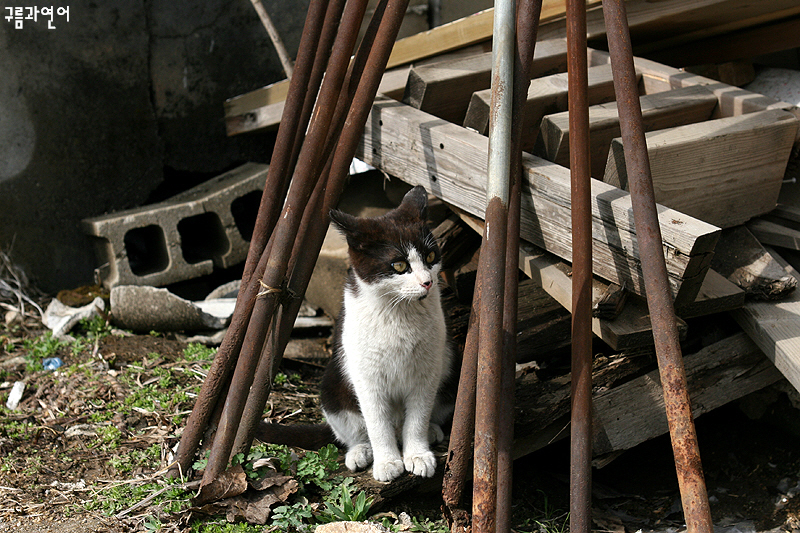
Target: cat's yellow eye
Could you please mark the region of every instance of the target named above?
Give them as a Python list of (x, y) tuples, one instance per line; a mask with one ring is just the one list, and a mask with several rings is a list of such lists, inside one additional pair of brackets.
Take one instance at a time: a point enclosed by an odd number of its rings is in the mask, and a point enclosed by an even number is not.
[(391, 265), (396, 272), (401, 273), (405, 272), (407, 270), (408, 266), (407, 262), (405, 261), (396, 261), (391, 264)]
[(436, 256), (435, 252), (431, 251), (428, 255), (426, 259), (426, 262), (430, 264), (434, 262)]

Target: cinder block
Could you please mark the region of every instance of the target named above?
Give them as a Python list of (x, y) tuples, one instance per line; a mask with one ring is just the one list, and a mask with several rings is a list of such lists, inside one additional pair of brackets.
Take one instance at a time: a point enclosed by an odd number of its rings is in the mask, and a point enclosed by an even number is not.
[(160, 286), (201, 276), (212, 272), (213, 268), (227, 268), (245, 260), (268, 170), (268, 165), (248, 163), (160, 203), (83, 220), (84, 231), (94, 237), (96, 253), (100, 264), (99, 277), (105, 287), (110, 288), (121, 284)]

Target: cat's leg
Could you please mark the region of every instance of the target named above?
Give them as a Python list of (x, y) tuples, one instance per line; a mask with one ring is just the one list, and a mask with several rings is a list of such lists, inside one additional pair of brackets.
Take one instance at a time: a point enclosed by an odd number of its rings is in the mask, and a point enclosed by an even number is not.
[(444, 440), (444, 432), (442, 427), (448, 424), (452, 417), (454, 409), (454, 402), (442, 398), (437, 394), (431, 416), (428, 435), (430, 444), (436, 444)]
[(390, 481), (400, 476), (405, 470), (403, 460), (398, 447), (395, 426), (395, 418), (387, 401), (373, 390), (359, 391), (359, 398), (363, 399), (363, 414), (373, 454), (373, 477), (379, 481)]
[(368, 467), (373, 461), (373, 455), (363, 416), (359, 413), (348, 411), (340, 411), (336, 412), (323, 412), (338, 441), (344, 444), (347, 449), (345, 456), (345, 465), (352, 471), (362, 470)]
[[(430, 433), (433, 428), (430, 422), (434, 399), (432, 394), (420, 394), (409, 397), (406, 404), (406, 415), (403, 427), (403, 457), (406, 470), (416, 475), (424, 477), (431, 477), (435, 473), (437, 462), (429, 443)], [(443, 433), (437, 424), (436, 429)]]
[(444, 433), (440, 425), (431, 422), (429, 425), (428, 436), (428, 442), (431, 444), (438, 444), (444, 440)]

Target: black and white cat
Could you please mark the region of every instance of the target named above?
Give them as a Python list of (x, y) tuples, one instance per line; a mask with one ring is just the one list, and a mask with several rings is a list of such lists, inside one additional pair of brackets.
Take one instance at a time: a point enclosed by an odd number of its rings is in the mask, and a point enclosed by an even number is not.
[(357, 470), (373, 465), (373, 476), (378, 481), (391, 481), (406, 471), (429, 478), (436, 470), (436, 460), (429, 443), (443, 439), (441, 426), (452, 413), (452, 396), (444, 385), (452, 373), (453, 357), (441, 304), (438, 274), (441, 267), (441, 253), (426, 223), (427, 197), (424, 187), (418, 186), (407, 193), (399, 206), (381, 217), (360, 219), (336, 210), (330, 213), (333, 224), (347, 239), (351, 265), (345, 287), (343, 305), (335, 328), (333, 357), (326, 370), (321, 387), (321, 400), (323, 412), (337, 440), (347, 447), (345, 461), (348, 469)]

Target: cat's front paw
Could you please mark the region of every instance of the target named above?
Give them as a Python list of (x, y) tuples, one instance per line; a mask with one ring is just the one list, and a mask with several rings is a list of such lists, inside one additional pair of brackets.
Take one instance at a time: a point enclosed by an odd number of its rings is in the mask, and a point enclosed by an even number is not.
[(432, 477), (435, 472), (437, 464), (436, 456), (430, 451), (409, 455), (404, 458), (405, 466), (407, 470), (415, 475), (423, 477)]
[(368, 444), (358, 444), (349, 448), (345, 456), (345, 465), (352, 471), (362, 470), (369, 466), (373, 459), (372, 447)]
[(403, 474), (405, 470), (403, 462), (400, 458), (392, 459), (377, 461), (373, 464), (373, 477), (378, 481), (386, 482), (391, 481)]

